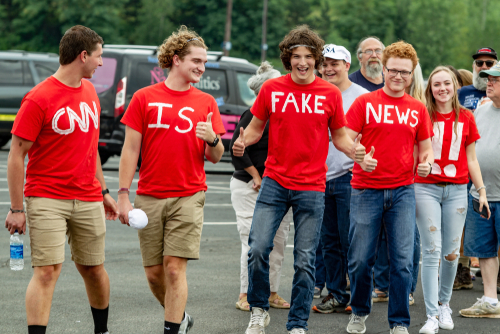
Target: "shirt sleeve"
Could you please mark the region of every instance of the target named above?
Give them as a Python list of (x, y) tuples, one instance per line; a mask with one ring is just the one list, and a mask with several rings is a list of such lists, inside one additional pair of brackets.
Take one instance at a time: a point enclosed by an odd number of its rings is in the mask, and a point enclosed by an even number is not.
[(134, 94), (130, 103), (124, 115), (121, 120), (121, 124), (122, 123), (128, 126), (142, 134), (143, 134), (144, 116), (145, 111), (142, 103), (139, 94)]
[(343, 103), (341, 94), (337, 94), (335, 101), (335, 102), (332, 107), (334, 111), (333, 115), (330, 117), (329, 122), (329, 129), (332, 131), (340, 128), (345, 126), (347, 122), (346, 123), (346, 119), (343, 108)]
[(247, 152), (248, 148), (245, 149), (243, 156), (237, 157), (233, 155), (232, 147), (234, 143), (239, 136), (241, 127), (246, 128), (253, 118), (253, 114), (249, 111), (243, 112), (243, 114), (234, 131), (232, 139), (229, 146), (232, 162), (236, 170), (241, 170), (248, 167), (255, 166), (250, 158), (248, 151)]
[(467, 137), (465, 145), (466, 147), (468, 146), (479, 139), (480, 139), (480, 137), (475, 120), (474, 115), (469, 111), (463, 111), (461, 112), (465, 112), (466, 119), (468, 120), (469, 124), (469, 133)]
[(216, 101), (212, 97), (212, 102), (211, 104), (210, 111), (208, 111), (213, 113), (212, 118), (212, 128), (215, 133), (222, 136), (226, 133), (218, 107)]
[(365, 122), (363, 110), (363, 104), (362, 100), (359, 96), (353, 103), (349, 109), (346, 115), (347, 127), (355, 132), (360, 133), (364, 126)]
[(416, 137), (418, 142), (425, 140), (431, 137), (432, 132), (433, 134), (432, 123), (429, 114), (426, 107), (422, 105), (422, 107), (419, 114), (420, 118), (420, 121), (418, 125), (418, 128)]
[(265, 82), (260, 90), (258, 95), (253, 105), (250, 110), (252, 114), (261, 120), (265, 122), (269, 119), (269, 114), (266, 102), (267, 83)]
[(29, 99), (23, 99), (21, 106), (16, 116), (11, 133), (26, 140), (34, 142), (42, 129), (44, 124), (45, 114), (38, 104), (34, 102)]

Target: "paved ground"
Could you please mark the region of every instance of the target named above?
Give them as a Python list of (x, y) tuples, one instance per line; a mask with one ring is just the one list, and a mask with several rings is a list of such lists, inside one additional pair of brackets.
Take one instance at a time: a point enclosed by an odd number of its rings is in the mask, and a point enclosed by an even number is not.
[[(249, 319), (249, 313), (237, 310), (234, 305), (239, 294), (239, 261), (240, 245), (235, 223), (235, 215), (230, 203), (229, 175), (212, 175), (208, 175), (208, 187), (203, 234), (201, 246), (201, 260), (190, 262), (188, 269), (189, 295), (187, 310), (195, 319), (195, 324), (190, 333), (217, 334), (243, 334)], [(143, 272), (137, 236), (134, 230), (115, 221), (107, 221), (106, 266), (111, 282), (111, 294), (109, 327), (112, 334), (147, 333), (162, 333), (163, 318), (162, 309), (150, 292)], [(68, 246), (66, 246), (66, 258), (54, 296), (49, 325), (47, 333), (93, 333), (92, 319), (82, 280), (71, 261)], [(25, 269), (16, 273), (9, 269), (9, 236), (5, 229), (0, 238), (0, 333), (12, 334), (27, 333), (24, 303), (25, 291), (32, 274), (29, 242), (25, 238)], [(466, 319), (458, 316), (458, 311), (473, 304), (482, 294), (481, 278), (477, 279), (473, 290), (455, 292), (451, 304), (455, 326), (453, 333), (500, 333), (500, 320), (482, 319)], [(345, 314), (334, 314), (326, 315), (311, 313), (309, 324), (309, 334), (344, 333), (349, 317)], [(293, 230), (286, 251), (279, 294), (289, 301), (293, 271)], [(387, 303), (374, 304), (371, 316), (367, 319), (368, 333), (389, 333), (387, 321)], [(415, 295), (416, 303), (411, 308), (412, 321), (409, 333), (416, 334), (426, 319), (422, 292), (420, 283)], [(6, 215), (10, 203), (6, 179), (6, 164), (8, 152), (4, 149), (0, 154), (0, 212)], [(271, 323), (266, 334), (286, 333), (285, 326), (288, 311), (271, 309)], [(105, 166), (106, 181), (114, 197), (118, 186), (118, 158), (112, 158)], [(219, 165), (216, 170), (231, 170), (230, 165)], [(134, 181), (133, 188), (138, 185)], [(207, 169), (214, 170), (210, 165)]]

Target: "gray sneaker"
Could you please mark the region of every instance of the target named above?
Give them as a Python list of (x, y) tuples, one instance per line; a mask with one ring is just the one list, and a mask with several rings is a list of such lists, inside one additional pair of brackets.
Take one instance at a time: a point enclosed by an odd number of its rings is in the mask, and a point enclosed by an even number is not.
[(406, 327), (402, 326), (396, 326), (390, 329), (390, 334), (408, 334), (408, 329)]
[(194, 320), (189, 314), (185, 313), (185, 317), (183, 321), (181, 322), (178, 334), (186, 334), (192, 327), (194, 323)]
[(321, 303), (312, 307), (313, 311), (320, 313), (327, 314), (335, 312), (345, 312), (346, 304), (342, 304), (330, 293), (323, 299)]
[(353, 314), (351, 314), (349, 323), (346, 329), (348, 333), (355, 334), (362, 334), (366, 332), (366, 330), (365, 321), (368, 316), (368, 315), (364, 316), (360, 316)]
[(478, 298), (475, 304), (469, 308), (460, 310), (460, 315), (464, 317), (483, 318), (500, 318), (500, 302), (495, 306), (483, 300), (483, 298)]
[(321, 298), (321, 294), (323, 289), (318, 287), (315, 287), (314, 289), (314, 293), (313, 297), (314, 299), (318, 299)]
[(306, 334), (306, 331), (302, 328), (294, 328), (290, 331), (288, 331), (288, 334)]
[(268, 312), (260, 308), (253, 307), (251, 311), (251, 318), (248, 327), (245, 332), (245, 334), (265, 334), (265, 330), (264, 328), (268, 326), (270, 321), (270, 317)]

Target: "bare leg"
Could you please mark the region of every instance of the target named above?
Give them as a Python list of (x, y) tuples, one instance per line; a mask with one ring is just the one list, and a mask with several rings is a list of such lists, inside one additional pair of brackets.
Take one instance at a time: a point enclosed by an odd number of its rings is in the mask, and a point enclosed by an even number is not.
[(174, 323), (180, 323), (183, 319), (188, 293), (188, 289), (186, 275), (187, 259), (168, 256), (164, 256), (164, 267), (166, 283), (165, 304), (165, 320)]
[(480, 264), (481, 272), (484, 284), (484, 295), (487, 297), (497, 299), (497, 278), (499, 267), (498, 260), (497, 256), (493, 258), (479, 258)]
[(144, 268), (150, 289), (155, 297), (159, 301), (162, 306), (164, 306), (165, 299), (166, 283), (163, 265), (161, 264), (159, 265), (149, 266)]
[(81, 275), (84, 281), (89, 302), (91, 307), (98, 309), (104, 309), (109, 306), (110, 286), (109, 282), (109, 278), (103, 264), (96, 266), (86, 266), (75, 263), (77, 269)]
[(35, 267), (33, 276), (28, 286), (26, 294), (26, 307), (27, 321), (28, 325), (34, 325), (47, 326), (49, 319), (50, 312), (53, 295), (56, 283), (61, 271), (62, 264), (58, 264), (54, 265), (38, 267)]

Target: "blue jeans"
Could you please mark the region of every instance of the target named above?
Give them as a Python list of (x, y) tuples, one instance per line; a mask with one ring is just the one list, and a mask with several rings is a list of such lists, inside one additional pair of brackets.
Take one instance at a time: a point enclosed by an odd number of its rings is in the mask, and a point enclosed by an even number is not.
[(323, 257), (321, 238), (316, 249), (315, 260), (315, 287), (322, 289), (325, 287), (325, 283), (328, 281), (327, 274)]
[(351, 305), (354, 314), (361, 316), (369, 315), (371, 308), (370, 301), (372, 289), (371, 275), (378, 249), (378, 241), (383, 228), (385, 232), (387, 240), (390, 261), (390, 278), (388, 310), (388, 319), (390, 327), (401, 326), (407, 327), (410, 325), (409, 296), (412, 280), (414, 246), (415, 212), (415, 196), (413, 184), (392, 189), (352, 189), (351, 196), (350, 227), (349, 236), (350, 246), (348, 254), (348, 260), (349, 276), (351, 280)]
[(469, 194), (468, 207), (467, 215), (465, 224), (464, 245), (464, 255), (466, 256), (482, 258), (493, 258), (498, 256), (498, 251), (500, 244), (500, 202), (488, 202), (491, 213), (491, 216), (489, 220), (481, 217), (480, 214), (474, 211), (472, 202), (473, 196)]
[(414, 246), (413, 262), (412, 283), (410, 292), (413, 293), (415, 292), (417, 286), (419, 270), (419, 265), (421, 252), (420, 239), (420, 235), (419, 231), (417, 227), (415, 227)]
[[(415, 187), (416, 209), (416, 218), (423, 244), (422, 285), (427, 316), (439, 316), (439, 302), (446, 305), (450, 301), (460, 253), (461, 237), (467, 212), (467, 184), (457, 184), (441, 187), (433, 184), (416, 183)], [(455, 254), (457, 259), (450, 261), (445, 258), (451, 254)]]
[(302, 328), (307, 329), (307, 321), (309, 317), (314, 292), (315, 274), (315, 254), (319, 241), (320, 232), (324, 209), (324, 192), (310, 191), (297, 191), (286, 189), (269, 177), (265, 177), (262, 182), (254, 212), (249, 238), (250, 249), (248, 263), (249, 280), (248, 299), (251, 308), (256, 307), (268, 310), (270, 293), (269, 280), (269, 255), (273, 247), (273, 240), (283, 218), (291, 206), (292, 207), (295, 232), (294, 237), (294, 266), (295, 272), (292, 285), (291, 305), (286, 326), (288, 331), (294, 328)]
[(349, 229), (350, 223), (349, 218), (351, 191), (351, 184), (352, 175), (350, 172), (327, 182), (325, 194), (325, 208), (321, 232), (321, 241), (323, 253), (323, 257), (327, 274), (327, 286), (328, 292), (333, 294), (340, 303), (345, 304), (349, 302), (350, 296), (346, 291), (347, 282), (346, 278), (347, 270), (347, 253), (349, 249)]
[(390, 273), (390, 268), (388, 251), (386, 237), (383, 229), (380, 239), (380, 243), (375, 263), (373, 270), (374, 274), (374, 282), (375, 288), (388, 294), (389, 289)]

